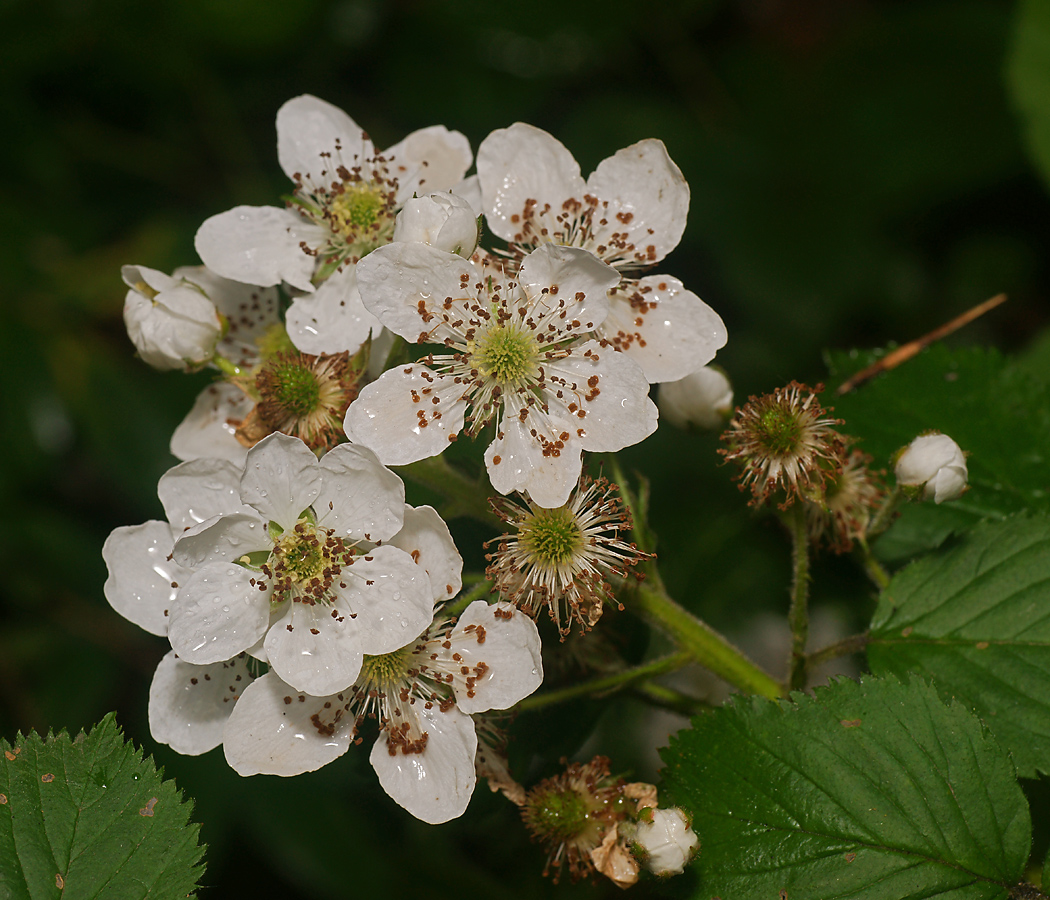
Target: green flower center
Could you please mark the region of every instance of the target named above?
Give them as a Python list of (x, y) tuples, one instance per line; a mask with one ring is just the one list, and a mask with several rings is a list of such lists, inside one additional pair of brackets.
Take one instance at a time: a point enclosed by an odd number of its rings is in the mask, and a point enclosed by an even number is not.
[(329, 207), (329, 213), (333, 229), (342, 233), (350, 244), (358, 242), (373, 232), (377, 232), (386, 219), (390, 218), (387, 209), (387, 198), (379, 187), (367, 182), (345, 184), (343, 192), (332, 198)]
[(309, 527), (298, 527), (281, 535), (275, 545), (271, 555), (274, 570), (294, 584), (321, 577), (329, 561), (321, 538)]
[(539, 346), (532, 334), (515, 325), (502, 325), (491, 328), (481, 336), (471, 354), (471, 363), (487, 378), (492, 378), (500, 384), (518, 386), (535, 376), (539, 357)]
[(538, 509), (519, 529), (519, 542), (537, 564), (556, 567), (569, 563), (583, 548), (583, 534), (575, 517), (567, 507), (552, 509)]
[(269, 368), (264, 391), (265, 399), (277, 405), (283, 414), (297, 417), (304, 417), (316, 410), (320, 404), (320, 385), (315, 374), (309, 366), (304, 365), (293, 357), (288, 356), (279, 358), (273, 362)]
[(760, 414), (756, 431), (757, 442), (769, 453), (777, 455), (787, 455), (797, 452), (802, 434), (802, 424), (800, 418), (794, 411), (778, 407), (771, 407)]
[(587, 802), (583, 796), (573, 789), (559, 791), (555, 790), (547, 791), (534, 798), (530, 798), (526, 810), (526, 822), (533, 834), (556, 845), (576, 838), (590, 825)]
[(399, 650), (375, 656), (364, 655), (361, 671), (361, 677), (377, 687), (387, 687), (403, 683), (406, 679), (409, 671), (412, 645), (409, 645)]

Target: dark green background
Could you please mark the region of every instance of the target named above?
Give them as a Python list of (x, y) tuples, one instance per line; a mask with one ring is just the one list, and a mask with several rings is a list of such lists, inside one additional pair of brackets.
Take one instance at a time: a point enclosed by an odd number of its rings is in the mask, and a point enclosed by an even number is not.
[[(124, 622), (104, 603), (101, 545), (111, 528), (161, 515), (155, 481), (172, 462), (166, 441), (209, 375), (155, 374), (135, 359), (122, 327), (120, 264), (137, 263), (165, 270), (196, 261), (191, 240), (202, 219), (240, 203), (269, 204), (288, 188), (276, 160), (273, 115), (286, 98), (310, 91), (346, 109), (384, 147), (416, 128), (438, 122), (465, 132), (475, 148), (490, 130), (522, 119), (549, 130), (570, 147), (586, 172), (618, 148), (643, 137), (662, 137), (692, 187), (690, 221), (683, 243), (660, 268), (679, 277), (723, 315), (731, 338), (718, 359), (734, 380), (739, 398), (792, 380), (823, 378), (822, 349), (909, 341), (1000, 290), (1011, 301), (952, 340), (1021, 349), (1047, 321), (1049, 201), (1026, 150), (1005, 77), (1016, 12), (1011, 2), (802, 0), (612, 2), (380, 2), (376, 0), (1, 0), (0, 5), (0, 292), (0, 409), (3, 413), (0, 562), (0, 732), (90, 725), (109, 710), (196, 800), (210, 850), (205, 896), (234, 897), (268, 887), (288, 898), (355, 896), (378, 891), (461, 896), (465, 888), (524, 898), (553, 892), (511, 809), (481, 787), (465, 819), (440, 829), (416, 823), (386, 799), (360, 751), (314, 775), (289, 780), (237, 778), (218, 754), (183, 759), (152, 742), (144, 715), (149, 679), (165, 645)], [(738, 632), (749, 610), (784, 612), (788, 554), (776, 529), (750, 515), (715, 455), (717, 439), (664, 429), (624, 457), (651, 477), (662, 568), (672, 593), (717, 625)], [(532, 781), (581, 747), (599, 706), (585, 703), (568, 716), (531, 723), (518, 762)], [(873, 607), (857, 608), (858, 583), (845, 563), (821, 559), (816, 601), (861, 625)], [(654, 777), (630, 747), (607, 737), (587, 749), (613, 753), (615, 770)], [(611, 703), (600, 730), (607, 736), (642, 718), (636, 702)], [(614, 622), (636, 655), (647, 639), (628, 614)], [(475, 542), (492, 534), (454, 526), (467, 556), (479, 560)], [(636, 889), (638, 894), (682, 893), (687, 880)], [(614, 892), (584, 885), (573, 893)]]

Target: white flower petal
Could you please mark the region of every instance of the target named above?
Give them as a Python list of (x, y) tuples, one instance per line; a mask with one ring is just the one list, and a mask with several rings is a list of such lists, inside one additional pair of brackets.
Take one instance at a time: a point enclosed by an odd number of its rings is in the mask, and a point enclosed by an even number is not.
[(257, 362), (259, 354), (256, 340), (279, 321), (279, 296), (276, 288), (265, 288), (221, 277), (204, 266), (187, 266), (175, 269), (174, 277), (185, 279), (199, 286), (228, 321), (228, 331), (216, 347), (217, 352), (239, 365), (250, 366)]
[(243, 502), (255, 508), (266, 519), (276, 522), (286, 529), (294, 526), (302, 512), (313, 504), (319, 493), (321, 482), (321, 472), (315, 455), (301, 440), (281, 433), (273, 433), (262, 440), (248, 452), (241, 482), (241, 497)]
[[(325, 180), (321, 170), (333, 170), (335, 166), (342, 164), (350, 168), (373, 156), (374, 150), (372, 143), (353, 119), (337, 107), (312, 95), (302, 95), (286, 101), (278, 111), (276, 119), (278, 158), (282, 169), (292, 180), (298, 174), (319, 184)], [(333, 154), (331, 158), (321, 156), (322, 152)]]
[(482, 142), (477, 155), (477, 169), (487, 221), (492, 231), (503, 240), (514, 241), (520, 227), (511, 217), (522, 215), (526, 202), (530, 200), (548, 203), (555, 209), (560, 209), (563, 201), (573, 197), (582, 199), (586, 189), (579, 167), (569, 151), (550, 134), (527, 124), (517, 123), (508, 128), (494, 131)]
[(212, 357), (221, 334), (221, 322), (213, 303), (195, 287), (180, 282), (173, 287), (149, 297), (135, 290), (127, 292), (123, 312), (123, 317), (128, 334), (142, 360), (158, 370), (188, 370), (208, 362)]
[(226, 725), (223, 740), (225, 756), (230, 766), (242, 776), (261, 774), (290, 776), (316, 770), (345, 754), (354, 735), (353, 720), (346, 716), (336, 724), (331, 724), (331, 714), (336, 698), (312, 697), (295, 691), (271, 671), (259, 678), (245, 689)]
[[(603, 322), (608, 313), (607, 292), (619, 283), (620, 275), (616, 270), (602, 262), (589, 251), (552, 244), (544, 244), (529, 254), (522, 262), (518, 277), (520, 283), (530, 297), (540, 297), (542, 291), (550, 287), (557, 287), (556, 298), (567, 303), (567, 321), (579, 320), (580, 326), (563, 327), (564, 332), (592, 330)], [(552, 300), (542, 300), (540, 304), (552, 304)]]
[(588, 192), (609, 204), (606, 217), (620, 232), (627, 231), (638, 252), (645, 252), (649, 262), (657, 262), (678, 245), (685, 228), (689, 204), (689, 187), (680, 170), (670, 158), (662, 141), (647, 139), (622, 149), (601, 163), (587, 181)]
[(197, 525), (215, 516), (249, 511), (241, 503), (239, 489), (241, 468), (226, 460), (210, 458), (184, 462), (168, 470), (161, 478), (158, 484), (158, 493), (173, 534), (178, 536), (184, 530)]
[(455, 627), (455, 634), (463, 634), (469, 629), (475, 635), (484, 634), (484, 641), (456, 642), (455, 647), (462, 659), (462, 665), (473, 668), (484, 662), (488, 669), (473, 685), (474, 697), (468, 696), (456, 682), (456, 701), (460, 710), (468, 714), (479, 713), (491, 709), (507, 709), (540, 687), (543, 677), (540, 639), (535, 622), (511, 604), (503, 602), (491, 605), (481, 599), (470, 604), (460, 617)]
[(195, 236), (195, 249), (205, 264), (217, 274), (230, 279), (264, 287), (279, 285), (282, 280), (308, 293), (313, 290), (311, 279), (315, 266), (315, 258), (303, 251), (301, 243), (314, 247), (321, 245), (327, 237), (324, 230), (308, 222), (292, 211), (271, 207), (240, 206), (206, 219)]
[(242, 692), (254, 680), (247, 667), (245, 654), (240, 654), (235, 658), (205, 666), (195, 666), (180, 660), (172, 650), (160, 661), (150, 686), (148, 711), (151, 734), (158, 742), (170, 745), (177, 752), (187, 755), (199, 755), (212, 749), (222, 742), (224, 727)]
[(286, 327), (291, 341), (301, 352), (314, 355), (339, 353), (345, 351), (355, 354), (370, 335), (378, 335), (382, 327), (378, 319), (364, 307), (357, 285), (356, 266), (348, 265), (340, 272), (333, 273), (312, 295), (295, 298), (286, 314)]
[(431, 824), (439, 824), (460, 816), (466, 810), (476, 782), (474, 763), (477, 741), (473, 721), (453, 706), (444, 713), (435, 705), (429, 711), (416, 704), (415, 709), (422, 730), (427, 734), (427, 745), (422, 753), (403, 754), (399, 752), (391, 755), (385, 735), (381, 734), (370, 754), (370, 761), (384, 789), (392, 799), (416, 817)]
[(586, 390), (590, 377), (597, 376), (598, 380), (590, 394), (583, 397), (581, 405), (586, 415), (577, 423), (585, 432), (579, 441), (583, 449), (596, 452), (612, 452), (637, 443), (653, 432), (657, 428), (658, 410), (648, 396), (649, 385), (640, 367), (625, 355), (592, 341), (575, 347), (570, 356), (549, 364), (549, 370)]
[(476, 217), (484, 214), (480, 184), (476, 174), (464, 179), (452, 187), (452, 193), (469, 203), (476, 218)]
[(180, 586), (189, 578), (189, 571), (170, 558), (173, 542), (171, 530), (167, 522), (152, 520), (137, 526), (126, 526), (115, 529), (104, 542), (102, 554), (110, 573), (104, 585), (104, 593), (111, 606), (122, 616), (151, 633), (163, 636), (168, 632), (168, 614)]
[(332, 449), (320, 461), (322, 476), (321, 486), (315, 505), (318, 523), (325, 528), (334, 530), (340, 537), (377, 542), (389, 539), (403, 526), (405, 489), (401, 479), (380, 463), (375, 453), (363, 445), (343, 444)]
[(404, 516), (404, 527), (387, 543), (409, 553), (417, 565), (423, 568), (427, 573), (433, 589), (435, 603), (451, 599), (458, 594), (462, 586), (462, 575), (463, 561), (457, 549), (447, 526), (436, 510), (429, 506), (414, 507), (406, 506)]
[[(373, 450), (385, 465), (403, 465), (440, 454), (450, 442), (450, 437), (458, 434), (463, 427), (467, 403), (453, 381), (416, 364), (388, 370), (376, 381), (366, 386), (348, 408), (344, 423), (346, 433), (351, 442), (363, 444)], [(429, 377), (425, 380), (420, 373), (426, 371)], [(433, 417), (437, 411), (442, 415), (439, 419)]]
[(449, 131), (445, 126), (436, 125), (414, 131), (382, 154), (388, 161), (389, 172), (398, 178), (397, 203), (403, 203), (414, 195), (446, 190), (452, 187), (463, 178), (472, 161), (472, 153), (468, 139), (458, 131)]
[(228, 460), (242, 466), (248, 450), (235, 437), (236, 427), (248, 414), (255, 404), (240, 389), (228, 383), (223, 382), (211, 385), (199, 394), (192, 409), (175, 431), (171, 439), (170, 450), (175, 457), (182, 460), (190, 460), (205, 457), (214, 457)]
[(139, 284), (144, 283), (154, 291), (159, 292), (167, 290), (177, 286), (178, 279), (160, 271), (145, 266), (131, 265), (123, 265), (121, 271), (122, 279), (127, 286), (134, 290), (139, 290)]
[(352, 621), (364, 652), (373, 656), (395, 651), (405, 646), (421, 634), (433, 619), (434, 592), (426, 572), (416, 565), (409, 554), (395, 546), (385, 545), (370, 550), (363, 556), (355, 558), (353, 564), (344, 568), (332, 590), (340, 599), (339, 608), (349, 607), (356, 617)]
[(229, 659), (256, 643), (263, 635), (269, 623), (270, 591), (260, 591), (258, 584), (252, 584), (253, 573), (242, 566), (221, 562), (208, 564), (195, 571), (182, 586), (170, 611), (168, 636), (174, 650), (184, 661), (197, 665), (205, 665)]
[(705, 366), (680, 380), (661, 383), (657, 399), (661, 420), (683, 429), (692, 426), (707, 429), (715, 429), (724, 427), (733, 407), (733, 389), (726, 375), (715, 367)]
[(216, 563), (231, 563), (243, 556), (257, 551), (271, 549), (266, 530), (266, 522), (253, 510), (247, 509), (243, 512), (223, 515), (203, 522), (180, 534), (171, 553), (177, 562), (189, 568), (197, 568), (205, 564)]
[(397, 242), (420, 242), (468, 259), (477, 247), (479, 237), (477, 216), (469, 202), (451, 193), (432, 193), (425, 196), (410, 198), (397, 215), (392, 241)]
[(503, 437), (497, 437), (485, 452), (486, 468), (493, 488), (504, 495), (514, 491), (527, 492), (534, 503), (546, 508), (552, 508), (564, 505), (579, 478), (582, 467), (582, 449), (579, 441), (570, 441), (558, 456), (544, 456), (541, 447), (530, 433), (530, 425), (520, 421), (515, 410), (508, 408), (500, 427)]
[(692, 292), (685, 289), (679, 280), (665, 275), (645, 276), (636, 284), (625, 284), (624, 289), (609, 294), (609, 316), (597, 330), (597, 335), (611, 342), (616, 349), (623, 352), (640, 365), (650, 383), (677, 381), (711, 361), (727, 339), (726, 328), (718, 314)]
[(347, 688), (357, 679), (363, 661), (358, 625), (344, 610), (331, 608), (325, 604), (311, 604), (292, 601), (286, 615), (269, 629), (263, 646), (270, 664), (278, 676), (295, 689), (316, 696), (330, 695)]
[[(480, 275), (471, 263), (454, 254), (418, 242), (399, 242), (380, 247), (357, 264), (358, 285), (365, 306), (388, 328), (413, 343), (421, 337), (441, 341), (446, 332), (430, 334), (436, 328), (446, 328), (443, 315), (451, 321), (469, 319), (468, 299), (476, 303), (477, 292), (474, 286)], [(443, 310), (442, 305), (447, 297), (455, 301), (448, 311)]]

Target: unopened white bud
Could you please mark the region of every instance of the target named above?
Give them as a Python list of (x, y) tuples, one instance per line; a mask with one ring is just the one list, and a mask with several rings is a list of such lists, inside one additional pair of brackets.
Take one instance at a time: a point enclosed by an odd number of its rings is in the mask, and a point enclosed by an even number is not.
[(706, 366), (678, 381), (664, 383), (659, 386), (657, 401), (662, 417), (676, 427), (685, 428), (692, 426), (709, 429), (721, 428), (732, 410), (733, 390), (728, 378), (720, 369), (710, 366)]
[(393, 241), (425, 243), (439, 249), (468, 258), (472, 255), (479, 241), (478, 216), (468, 201), (446, 191), (408, 200), (397, 216), (393, 236)]
[(700, 840), (690, 827), (688, 819), (681, 809), (674, 807), (667, 809), (658, 808), (651, 811), (651, 822), (639, 821), (634, 838), (635, 843), (645, 852), (647, 867), (657, 876), (680, 875), (692, 857)]
[(928, 433), (916, 438), (898, 454), (895, 464), (895, 473), (898, 484), (904, 488), (921, 489), (924, 497), (938, 504), (957, 499), (966, 490), (968, 474), (965, 455), (953, 439), (942, 433)]
[(196, 285), (143, 266), (123, 266), (122, 278), (130, 289), (126, 296), (123, 314), (129, 336), (143, 360), (155, 368), (162, 370), (182, 369), (187, 371), (198, 368), (210, 360), (223, 333), (223, 324), (214, 304)]

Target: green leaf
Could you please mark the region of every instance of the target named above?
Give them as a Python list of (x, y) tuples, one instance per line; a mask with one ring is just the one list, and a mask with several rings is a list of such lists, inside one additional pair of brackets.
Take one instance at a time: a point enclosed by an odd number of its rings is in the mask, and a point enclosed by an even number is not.
[(963, 701), (981, 717), (1003, 747), (1011, 752), (1020, 776), (1033, 777), (1037, 771), (1050, 772), (1050, 516), (1040, 515), (980, 524), (949, 549), (922, 558), (896, 574), (882, 594), (872, 622), (868, 658), (872, 672), (902, 675), (912, 671), (932, 680), (943, 696)]
[(1050, 183), (1050, 7), (1042, 0), (1025, 0), (1017, 5), (1013, 44), (1008, 57), (1007, 84), (1022, 123), (1029, 155), (1046, 182)]
[(48, 736), (46, 742), (34, 733), (18, 737), (13, 746), (0, 739), (0, 900), (40, 900), (44, 898), (118, 900), (185, 898), (193, 891), (204, 868), (198, 864), (205, 849), (198, 844), (199, 825), (188, 823), (192, 805), (183, 801), (173, 782), (162, 780), (162, 773), (125, 739), (111, 712), (88, 733), (71, 740), (66, 732)]
[[(905, 504), (899, 521), (876, 543), (876, 553), (885, 560), (902, 560), (940, 545), (951, 534), (966, 530), (984, 518), (1001, 518), (1029, 508), (1050, 510), (1050, 466), (1045, 455), (1050, 451), (1050, 415), (1046, 402), (1050, 386), (995, 351), (972, 347), (954, 351), (943, 345), (935, 346), (841, 398), (827, 397), (837, 415), (845, 420), (844, 431), (860, 439), (860, 447), (875, 458), (876, 467), (888, 466), (893, 453), (925, 430), (939, 430), (951, 436), (968, 454), (969, 490), (959, 500), (944, 504), (920, 503)], [(829, 358), (833, 380), (842, 380), (869, 360), (842, 352)]]
[(1032, 836), (1028, 809), (1008, 757), (962, 704), (944, 705), (933, 688), (921, 682), (866, 678), (861, 683), (845, 680), (781, 701), (737, 697), (724, 707), (693, 719), (693, 727), (678, 734), (663, 754), (666, 765), (661, 795), (690, 812), (700, 841), (698, 899), (883, 900), (936, 897), (940, 900), (990, 900), (1004, 897), (1024, 874)]

